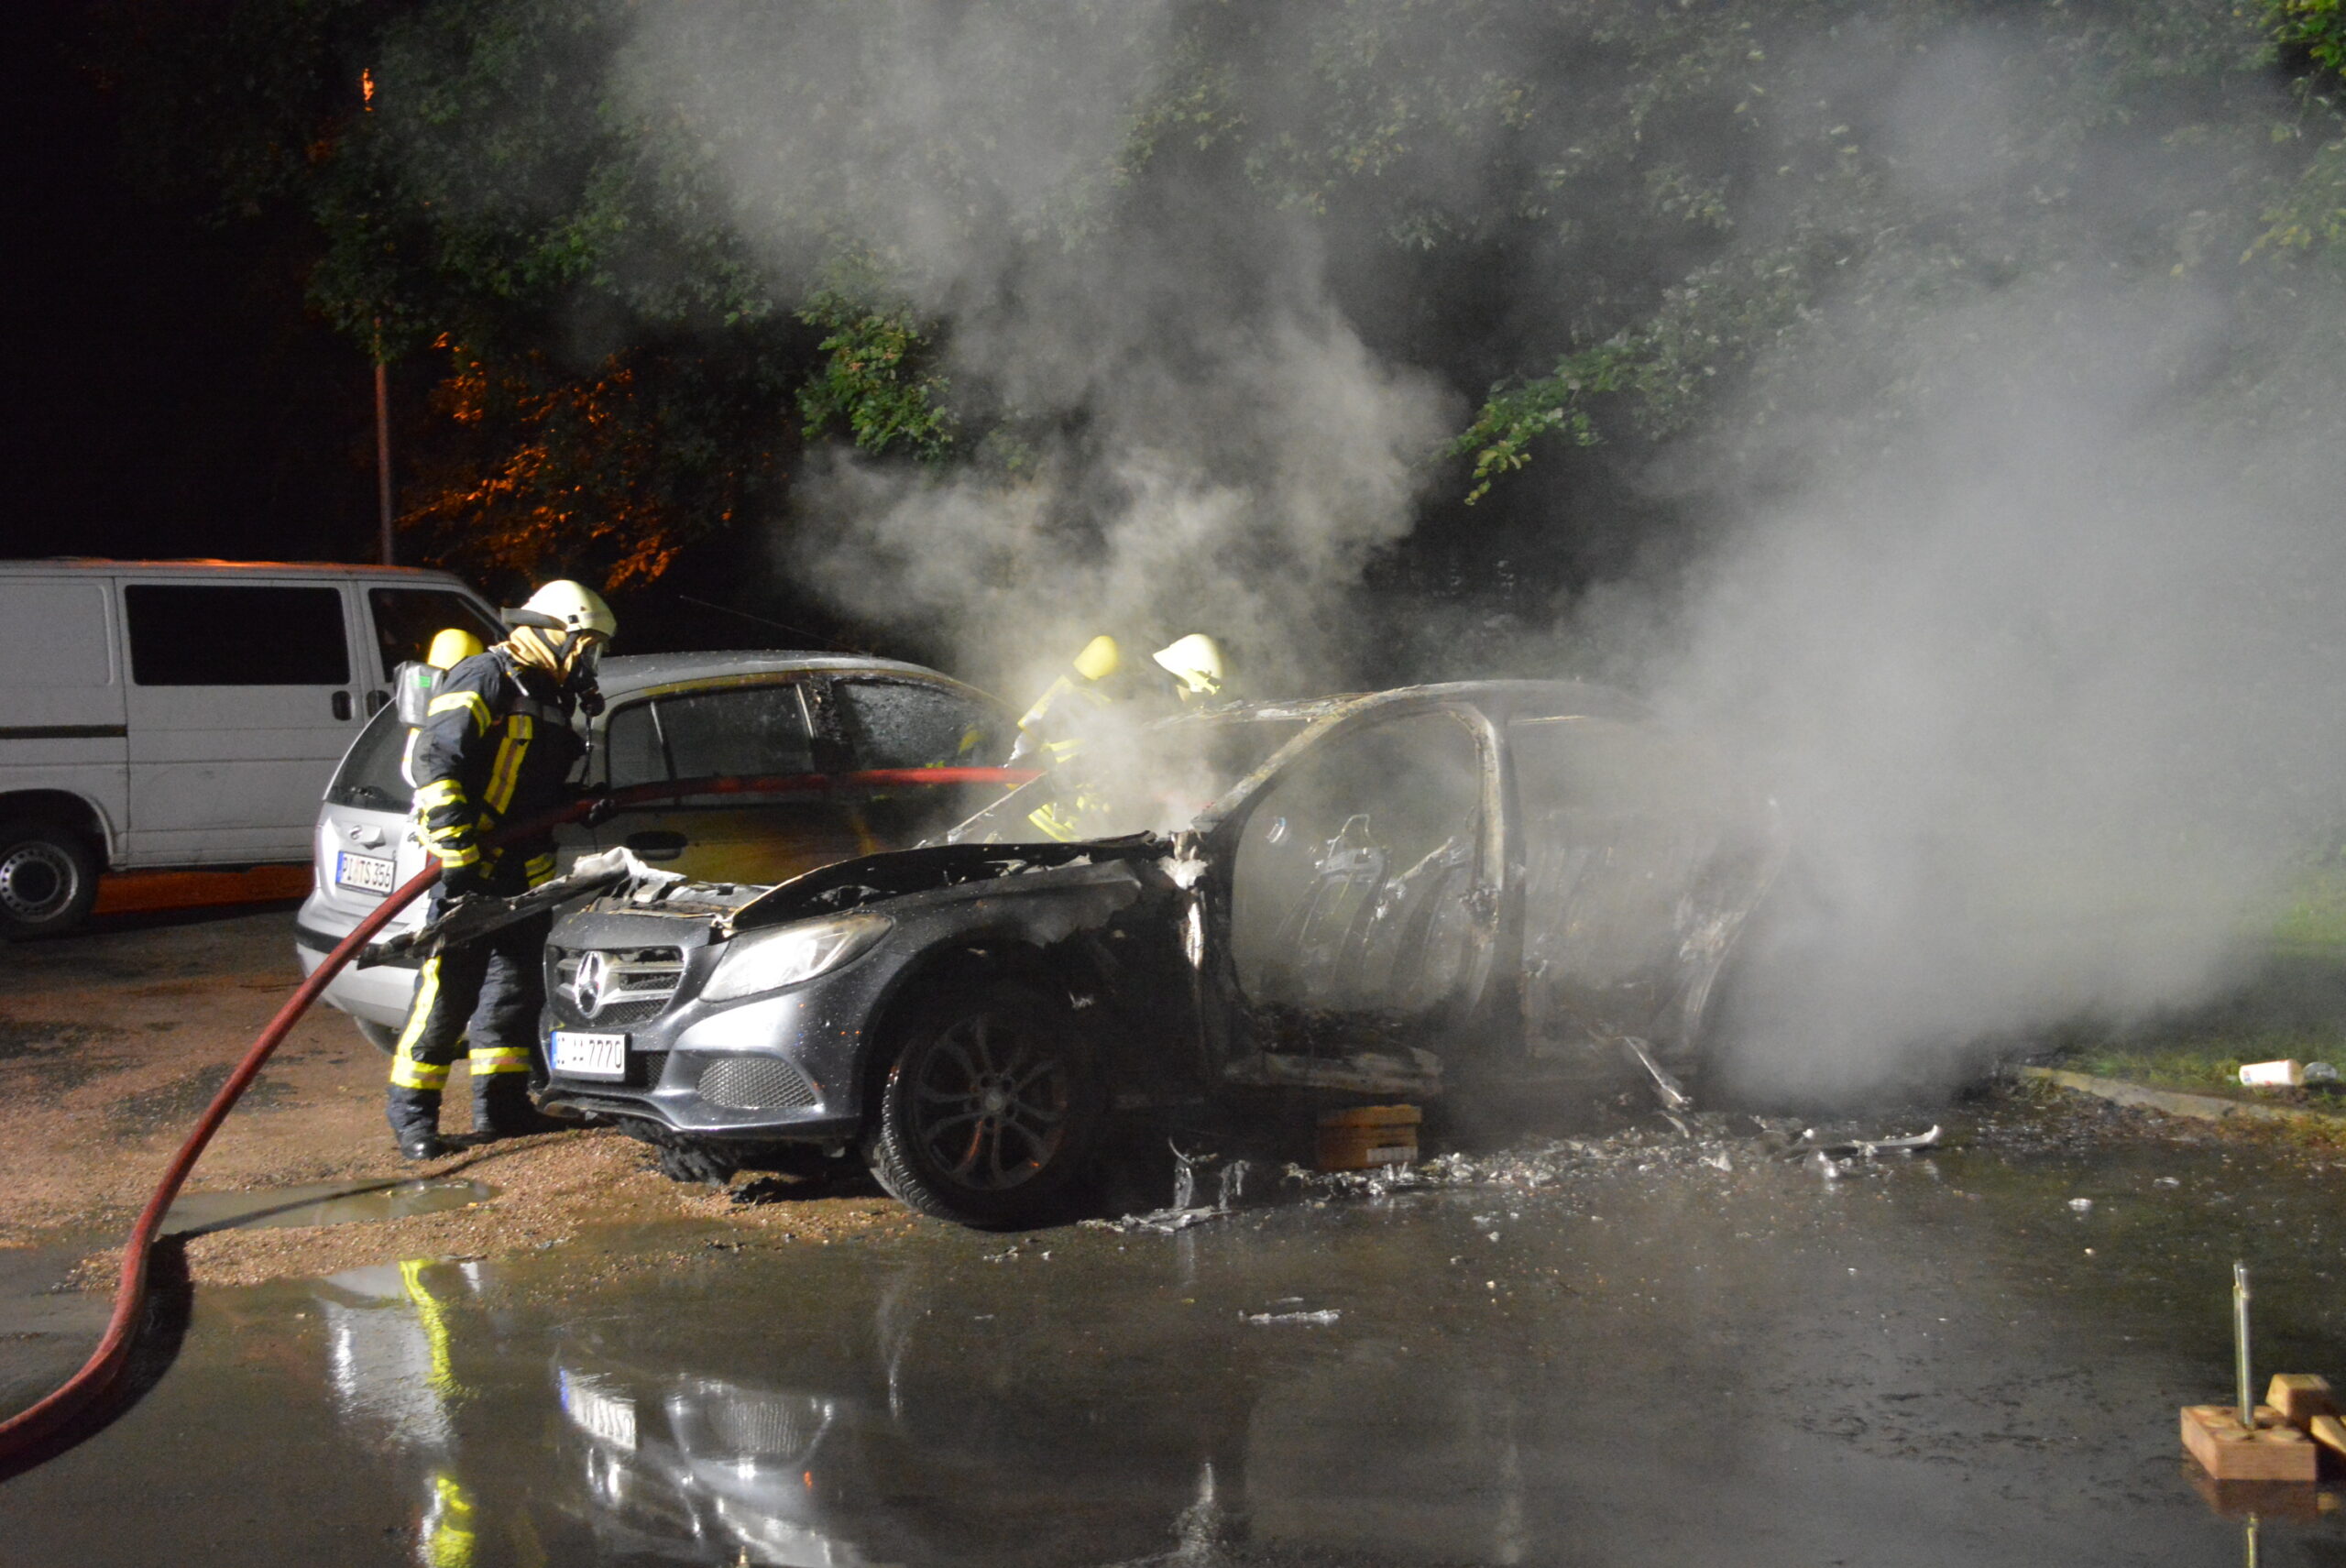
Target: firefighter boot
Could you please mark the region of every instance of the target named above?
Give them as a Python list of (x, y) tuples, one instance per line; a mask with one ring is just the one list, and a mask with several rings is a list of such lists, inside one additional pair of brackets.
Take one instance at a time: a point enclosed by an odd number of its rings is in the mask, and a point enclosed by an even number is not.
[(401, 1156), (411, 1160), (437, 1159), (452, 1152), (452, 1146), (442, 1138), (437, 1128), (442, 1096), (439, 1091), (392, 1085), (388, 1091), (387, 1113)]
[(514, 1071), (474, 1075), (473, 1122), (475, 1136), (488, 1138), (513, 1137), (562, 1129), (572, 1124), (541, 1113), (528, 1096), (528, 1074)]

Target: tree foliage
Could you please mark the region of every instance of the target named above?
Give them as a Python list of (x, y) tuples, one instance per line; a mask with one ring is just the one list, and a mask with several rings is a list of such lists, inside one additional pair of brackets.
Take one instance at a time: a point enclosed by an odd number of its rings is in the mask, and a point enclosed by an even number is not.
[[(679, 552), (771, 506), (803, 437), (948, 466), (1018, 450), (1015, 408), (943, 368), (944, 338), (986, 311), (931, 264), (939, 244), (986, 250), (1012, 291), (1023, 265), (1127, 248), (1186, 181), (1313, 229), (1345, 278), (1380, 279), (1385, 346), (1436, 366), (1482, 401), (1453, 444), (1474, 498), (1551, 447), (1660, 442), (1730, 417), (1762, 422), (1788, 411), (1771, 378), (1946, 303), (2068, 268), (2224, 289), (2248, 313), (2296, 268), (2335, 269), (2346, 247), (2346, 126), (2334, 96), (2346, 43), (2338, 0), (2113, 0), (2024, 11), (1973, 0), (1730, 0), (1697, 7), (1622, 0), (1003, 1), (982, 8), (816, 0), (788, 5), (672, 0), (116, 0), (109, 66), (136, 106), (134, 158), (152, 181), (208, 192), (225, 220), (291, 203), (316, 225), (315, 306), (372, 353), (433, 367), (435, 419), (411, 477), (408, 518), (445, 555), (522, 570), (561, 560), (616, 582), (656, 576)], [(836, 90), (801, 101), (756, 92), (759, 63), (799, 49), (836, 63)], [(647, 29), (733, 81), (729, 94), (641, 69)], [(892, 100), (891, 73), (926, 60), (950, 92), (930, 109)], [(759, 139), (777, 125), (806, 156), (780, 158)], [(1994, 104), (1930, 104), (1987, 82)]]

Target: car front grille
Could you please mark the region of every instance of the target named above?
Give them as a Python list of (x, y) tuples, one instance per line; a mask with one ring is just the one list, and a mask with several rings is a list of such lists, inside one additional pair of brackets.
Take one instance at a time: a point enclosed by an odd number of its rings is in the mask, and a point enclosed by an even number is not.
[[(673, 945), (625, 948), (555, 949), (555, 1001), (568, 1021), (590, 1027), (615, 1028), (642, 1023), (659, 1015), (669, 1005), (683, 981), (685, 966), (683, 949)], [(580, 971), (590, 957), (599, 958), (600, 982), (593, 993), (594, 1008), (586, 1007), (577, 992)]]
[(735, 1393), (714, 1398), (705, 1409), (711, 1430), (726, 1451), (744, 1457), (795, 1458), (804, 1453), (821, 1434), (828, 1413), (826, 1406), (812, 1397)]
[(703, 1071), (698, 1080), (698, 1093), (707, 1102), (727, 1109), (751, 1111), (811, 1109), (819, 1103), (819, 1095), (806, 1077), (789, 1062), (767, 1055), (720, 1058)]

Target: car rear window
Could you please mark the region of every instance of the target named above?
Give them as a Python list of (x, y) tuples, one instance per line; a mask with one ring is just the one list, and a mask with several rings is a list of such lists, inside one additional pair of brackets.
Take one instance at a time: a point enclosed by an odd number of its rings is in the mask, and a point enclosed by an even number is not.
[(408, 730), (399, 720), (396, 707), (388, 706), (376, 712), (347, 751), (326, 793), (327, 802), (336, 806), (404, 813), (411, 807), (412, 792), (400, 771)]
[(998, 733), (1003, 721), (981, 701), (943, 686), (897, 680), (839, 681), (836, 688), (849, 730), (856, 766), (861, 769), (905, 769), (959, 765), (997, 765), (1008, 750)]
[(796, 683), (780, 683), (666, 696), (620, 708), (613, 714), (605, 735), (613, 787), (673, 779), (802, 774), (816, 772), (808, 717)]

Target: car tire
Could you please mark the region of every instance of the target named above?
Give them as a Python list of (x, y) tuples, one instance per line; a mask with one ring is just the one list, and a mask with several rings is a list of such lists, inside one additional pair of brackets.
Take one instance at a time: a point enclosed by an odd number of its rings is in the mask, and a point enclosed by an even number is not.
[(401, 1030), (397, 1027), (379, 1024), (369, 1020), (354, 1017), (352, 1021), (362, 1036), (367, 1042), (387, 1055), (395, 1052)]
[(14, 938), (61, 935), (75, 929), (85, 920), (95, 900), (99, 870), (97, 857), (84, 839), (68, 827), (39, 820), (17, 820), (0, 825), (0, 937)]
[(1031, 986), (1003, 980), (922, 1005), (889, 1035), (893, 1051), (863, 1154), (874, 1177), (885, 1190), (919, 1213), (981, 1229), (1016, 1229), (1054, 1223), (1065, 1215), (1079, 1182), (1088, 1175), (1105, 1120), (1105, 1099), (1095, 1064), (1066, 1003)]
[(662, 1174), (674, 1181), (720, 1187), (727, 1185), (739, 1168), (738, 1163), (729, 1156), (703, 1146), (664, 1144), (653, 1145), (656, 1165)]

